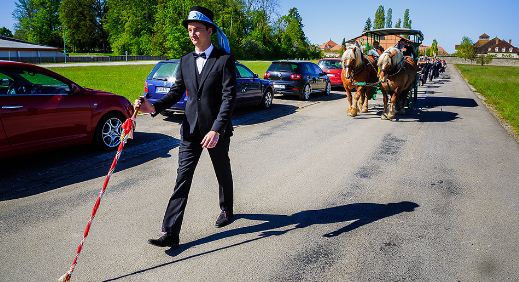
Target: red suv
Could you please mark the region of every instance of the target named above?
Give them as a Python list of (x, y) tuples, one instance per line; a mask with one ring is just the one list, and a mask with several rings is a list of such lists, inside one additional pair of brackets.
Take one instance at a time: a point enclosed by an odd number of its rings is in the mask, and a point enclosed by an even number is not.
[(120, 142), (121, 125), (133, 112), (133, 105), (124, 97), (101, 91), (84, 88), (69, 80), (47, 69), (30, 64), (7, 61), (0, 61), (0, 158), (30, 152), (76, 144), (94, 143), (105, 149), (116, 148)]
[(342, 88), (343, 86), (341, 76), (342, 71), (341, 60), (338, 58), (323, 58), (325, 59), (320, 59), (318, 62), (319, 67), (327, 74), (330, 80), (332, 88), (333, 87), (338, 87)]

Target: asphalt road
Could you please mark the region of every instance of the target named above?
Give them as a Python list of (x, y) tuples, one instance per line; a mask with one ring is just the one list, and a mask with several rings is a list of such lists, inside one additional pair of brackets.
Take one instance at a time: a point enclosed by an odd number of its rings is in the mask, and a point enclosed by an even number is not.
[[(147, 239), (158, 235), (163, 214), (176, 174), (180, 118), (138, 117), (136, 138), (129, 143), (113, 176), (73, 276), (76, 281), (368, 281), (376, 280), (397, 281), (407, 280), (430, 281), (519, 281), (519, 144), (505, 131), (471, 91), (452, 66), (444, 77), (420, 89), (418, 109), (394, 122), (380, 120), (381, 99), (371, 103), (369, 113), (352, 118), (346, 116), (346, 101), (344, 94), (336, 91), (329, 97), (318, 96), (307, 102), (277, 97), (271, 110), (240, 110), (234, 117), (235, 135), (232, 139), (230, 155), (234, 173), (236, 222), (224, 228), (215, 230), (214, 222), (219, 212), (217, 184), (208, 155), (204, 153), (196, 171), (181, 235), (181, 249), (173, 251), (148, 245)], [(0, 281), (53, 281), (67, 271), (114, 153), (100, 153), (85, 147), (31, 156), (8, 164), (0, 173)]]

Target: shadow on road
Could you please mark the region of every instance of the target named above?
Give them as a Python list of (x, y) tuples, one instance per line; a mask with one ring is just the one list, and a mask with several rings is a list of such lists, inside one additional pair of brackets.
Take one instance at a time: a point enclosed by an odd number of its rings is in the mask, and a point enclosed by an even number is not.
[[(478, 105), (476, 101), (474, 99), (470, 98), (445, 97), (434, 96), (429, 96), (425, 101), (424, 99), (425, 106), (430, 108), (433, 107), (445, 106), (462, 107), (477, 107)], [(438, 93), (440, 92), (436, 92), (436, 94)]]
[[(311, 94), (310, 99), (305, 102), (324, 101), (330, 101), (342, 99), (346, 98), (346, 96), (345, 92), (338, 92), (340, 93), (334, 92), (336, 93), (332, 92), (327, 96), (321, 93), (315, 93)], [(289, 95), (275, 94), (275, 99), (283, 100), (287, 100), (300, 101), (302, 102), (299, 96), (295, 95)]]
[(232, 122), (234, 126), (258, 124), (266, 122), (280, 118), (286, 116), (293, 114), (297, 111), (298, 107), (297, 106), (282, 104), (273, 104), (270, 109), (259, 110), (252, 112), (246, 108), (239, 109), (235, 111)]
[[(245, 234), (258, 233), (256, 238), (245, 240), (241, 242), (208, 251), (165, 263), (157, 265), (104, 281), (112, 281), (143, 273), (144, 272), (215, 252), (251, 242), (264, 238), (283, 235), (296, 229), (305, 228), (314, 225), (331, 224), (352, 221), (354, 221), (334, 231), (321, 235), (324, 237), (335, 237), (376, 221), (405, 212), (413, 212), (419, 205), (413, 202), (405, 202), (383, 204), (371, 203), (361, 203), (351, 204), (316, 210), (308, 210), (289, 215), (263, 214), (244, 214), (236, 215), (236, 220), (244, 219), (262, 222), (257, 224), (224, 231), (181, 245), (178, 249), (172, 250), (167, 250), (166, 253), (171, 256), (176, 256), (186, 249), (207, 243)], [(278, 229), (289, 227), (283, 230)]]
[[(6, 168), (0, 171), (0, 201), (10, 200), (29, 196), (53, 190), (64, 186), (89, 180), (106, 175), (117, 151), (101, 152), (91, 146), (79, 146), (21, 157), (16, 159), (10, 159), (3, 161), (2, 166)], [(144, 163), (160, 157), (169, 157), (169, 151), (178, 146), (180, 140), (166, 135), (154, 133), (134, 132), (135, 139), (127, 142), (115, 171), (121, 171)]]

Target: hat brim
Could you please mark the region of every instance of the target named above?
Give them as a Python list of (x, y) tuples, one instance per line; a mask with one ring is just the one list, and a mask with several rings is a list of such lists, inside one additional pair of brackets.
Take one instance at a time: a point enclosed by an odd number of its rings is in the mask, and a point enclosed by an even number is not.
[(184, 27), (187, 28), (188, 24), (191, 22), (198, 22), (209, 26), (213, 28), (214, 29), (216, 29), (216, 27), (213, 23), (205, 21), (199, 20), (192, 20), (186, 19), (188, 20), (183, 20), (183, 22), (182, 22)]

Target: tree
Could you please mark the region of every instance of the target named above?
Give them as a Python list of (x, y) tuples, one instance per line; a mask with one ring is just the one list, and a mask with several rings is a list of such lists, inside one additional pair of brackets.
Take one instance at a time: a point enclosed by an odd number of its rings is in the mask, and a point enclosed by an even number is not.
[(430, 48), (433, 55), (434, 56), (438, 55), (438, 43), (436, 39), (433, 39), (432, 43)]
[(12, 15), (18, 21), (15, 25), (15, 37), (37, 43), (52, 46), (62, 46), (63, 40), (62, 42), (61, 24), (59, 20), (59, 12), (60, 0), (18, 0), (15, 4), (16, 7)]
[(63, 30), (67, 44), (76, 52), (94, 51), (99, 38), (97, 33), (96, 16), (94, 8), (96, 0), (62, 0), (59, 13), (60, 20), (63, 26)]
[(282, 16), (280, 19), (279, 32), (281, 32), (281, 51), (286, 54), (289, 58), (307, 58), (311, 56), (309, 51), (311, 46), (302, 28), (303, 28), (302, 18), (299, 13), (297, 8), (290, 8), (288, 15)]
[(411, 24), (409, 14), (409, 9), (406, 9), (404, 13), (403, 28), (411, 28)]
[[(106, 22), (105, 27), (109, 35), (109, 41), (113, 51), (117, 54), (125, 54), (125, 52), (135, 55), (150, 55), (153, 49), (151, 44), (152, 40), (156, 14), (157, 10), (157, 0), (107, 0), (107, 6), (108, 12), (106, 16)], [(180, 3), (181, 7), (186, 1), (175, 1)], [(165, 33), (160, 36), (169, 36)], [(187, 12), (183, 12), (184, 18)]]
[(385, 26), (387, 28), (392, 28), (392, 8), (389, 8), (387, 11), (386, 21)]
[(371, 30), (372, 25), (371, 20), (372, 19), (368, 17), (368, 19), (366, 21), (363, 31), (367, 31)]
[(492, 55), (487, 54), (485, 55), (479, 55), (475, 57), (476, 62), (482, 66), (486, 64), (490, 64), (492, 61), (494, 56)]
[(0, 35), (9, 37), (13, 37), (13, 33), (9, 29), (5, 27), (1, 27), (0, 30)]
[(376, 29), (384, 28), (385, 22), (385, 16), (384, 7), (381, 5), (380, 4), (375, 14), (375, 18), (373, 24), (373, 28)]
[(401, 28), (401, 24), (402, 22), (400, 18), (398, 18), (397, 22), (395, 24), (395, 28)]
[(456, 56), (464, 59), (473, 61), (475, 59), (476, 55), (476, 50), (474, 46), (474, 44), (471, 39), (466, 36), (464, 36), (461, 43), (458, 47), (456, 51)]

